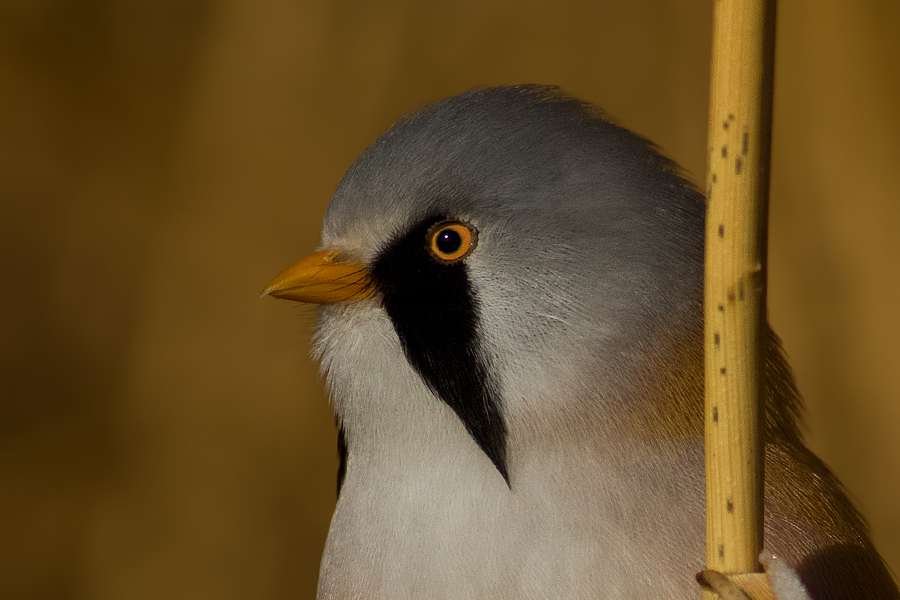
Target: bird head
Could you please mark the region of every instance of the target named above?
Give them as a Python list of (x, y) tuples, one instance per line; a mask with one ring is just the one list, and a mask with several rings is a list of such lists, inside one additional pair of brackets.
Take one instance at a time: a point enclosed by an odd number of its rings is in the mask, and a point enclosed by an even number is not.
[(315, 344), (336, 410), (352, 446), (356, 432), (390, 445), (392, 436), (440, 435), (448, 420), (433, 418), (436, 409), (451, 417), (509, 484), (511, 448), (584, 426), (596, 432), (618, 428), (623, 414), (652, 410), (641, 380), (658, 368), (648, 362), (663, 354), (659, 340), (698, 334), (702, 319), (703, 198), (648, 141), (612, 123), (596, 108), (549, 87), (517, 86), (471, 90), (403, 118), (365, 151), (342, 178), (324, 218), (321, 251), (280, 273), (264, 291), (272, 296), (322, 304)]

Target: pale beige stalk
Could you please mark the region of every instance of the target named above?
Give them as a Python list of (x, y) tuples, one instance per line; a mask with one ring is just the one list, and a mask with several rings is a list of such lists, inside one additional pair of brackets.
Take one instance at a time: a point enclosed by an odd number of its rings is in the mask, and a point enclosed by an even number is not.
[[(774, 0), (717, 0), (715, 4), (708, 156), (705, 288), (705, 398), (707, 533), (707, 568), (726, 573), (758, 571), (763, 529), (763, 503), (764, 425), (762, 417), (762, 350), (765, 339), (767, 201), (768, 197), (774, 31)], [(716, 598), (716, 594), (704, 591), (704, 598)]]

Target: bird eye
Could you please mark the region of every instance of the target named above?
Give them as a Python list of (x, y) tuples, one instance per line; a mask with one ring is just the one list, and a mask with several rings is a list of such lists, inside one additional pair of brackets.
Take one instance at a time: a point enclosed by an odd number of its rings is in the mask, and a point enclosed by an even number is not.
[(473, 250), (477, 243), (477, 231), (470, 225), (459, 222), (442, 222), (435, 225), (430, 231), (428, 237), (429, 248), (434, 255), (442, 261), (452, 262), (462, 259)]

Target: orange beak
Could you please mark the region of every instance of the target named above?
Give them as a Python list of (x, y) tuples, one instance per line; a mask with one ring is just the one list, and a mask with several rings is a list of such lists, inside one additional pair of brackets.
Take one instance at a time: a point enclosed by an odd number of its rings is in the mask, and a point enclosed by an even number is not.
[(341, 261), (339, 253), (333, 250), (325, 250), (305, 258), (289, 267), (277, 275), (263, 291), (261, 295), (268, 295), (279, 298), (318, 304), (331, 304), (336, 302), (361, 300), (371, 296), (373, 289), (373, 282), (364, 264)]

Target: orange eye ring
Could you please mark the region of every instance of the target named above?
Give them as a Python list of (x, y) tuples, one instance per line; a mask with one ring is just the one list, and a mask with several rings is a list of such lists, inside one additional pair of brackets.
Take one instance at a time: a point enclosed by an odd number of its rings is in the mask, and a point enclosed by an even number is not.
[(471, 225), (456, 221), (445, 221), (436, 224), (430, 230), (427, 237), (429, 250), (438, 259), (443, 262), (455, 262), (464, 258), (473, 251), (477, 244), (477, 230)]

